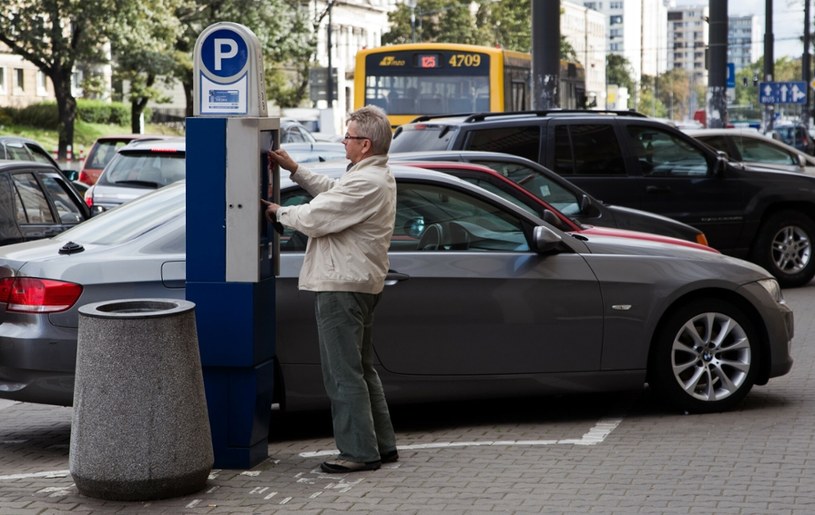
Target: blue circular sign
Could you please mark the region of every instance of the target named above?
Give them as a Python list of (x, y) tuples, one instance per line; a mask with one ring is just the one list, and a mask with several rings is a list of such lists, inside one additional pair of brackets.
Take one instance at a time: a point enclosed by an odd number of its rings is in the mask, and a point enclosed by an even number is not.
[(249, 60), (249, 51), (246, 42), (242, 36), (233, 30), (225, 29), (219, 29), (206, 36), (201, 47), (201, 62), (208, 73), (217, 77), (226, 78), (234, 77), (244, 70)]

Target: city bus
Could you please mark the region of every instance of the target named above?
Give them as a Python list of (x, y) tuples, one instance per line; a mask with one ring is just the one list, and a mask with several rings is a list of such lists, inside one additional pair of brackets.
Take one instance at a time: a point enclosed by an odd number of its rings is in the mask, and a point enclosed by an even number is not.
[[(516, 111), (531, 110), (531, 58), (530, 54), (483, 46), (440, 43), (413, 43), (365, 49), (357, 52), (354, 82), (354, 108), (358, 109), (364, 105), (377, 105), (386, 111), (394, 128), (421, 115)], [(581, 64), (561, 61), (559, 93), (559, 107), (566, 109), (579, 109), (585, 107), (585, 72)]]

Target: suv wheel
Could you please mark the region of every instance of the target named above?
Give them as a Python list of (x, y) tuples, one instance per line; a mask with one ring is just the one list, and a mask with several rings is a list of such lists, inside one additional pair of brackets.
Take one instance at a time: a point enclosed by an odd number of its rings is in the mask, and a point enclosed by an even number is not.
[(682, 306), (671, 314), (656, 337), (649, 369), (649, 382), (660, 395), (673, 406), (691, 413), (705, 413), (730, 410), (742, 400), (752, 388), (758, 368), (758, 335), (749, 317), (730, 302), (716, 299), (704, 299)]
[(783, 211), (773, 215), (767, 219), (761, 227), (753, 251), (754, 261), (765, 268), (778, 279), (779, 283), (782, 287), (795, 287), (807, 284), (815, 275), (815, 258), (813, 245), (815, 241), (815, 223), (807, 216), (795, 211)]

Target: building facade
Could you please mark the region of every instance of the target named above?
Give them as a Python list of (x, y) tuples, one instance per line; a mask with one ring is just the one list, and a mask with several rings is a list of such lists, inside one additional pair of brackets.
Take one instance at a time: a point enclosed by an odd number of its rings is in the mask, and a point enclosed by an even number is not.
[(746, 15), (744, 16), (730, 16), (728, 19), (728, 62), (734, 63), (736, 73), (746, 67), (757, 61), (759, 57), (763, 54), (762, 48), (763, 30), (756, 15)]
[(586, 89), (589, 105), (594, 108), (606, 109), (606, 53), (605, 49), (607, 37), (607, 18), (604, 14), (573, 2), (561, 1), (562, 12), (560, 25), (561, 35), (569, 42), (576, 52), (578, 61), (585, 67)]
[(705, 63), (705, 53), (709, 43), (709, 33), (707, 20), (709, 16), (708, 5), (671, 8), (668, 12), (668, 40), (669, 44), (668, 61), (670, 68), (686, 70), (693, 83), (707, 85), (708, 75)]
[(25, 60), (21, 56), (11, 53), (8, 47), (0, 43), (0, 107), (12, 107), (19, 108), (47, 100), (54, 100), (53, 87), (50, 80), (33, 64)]

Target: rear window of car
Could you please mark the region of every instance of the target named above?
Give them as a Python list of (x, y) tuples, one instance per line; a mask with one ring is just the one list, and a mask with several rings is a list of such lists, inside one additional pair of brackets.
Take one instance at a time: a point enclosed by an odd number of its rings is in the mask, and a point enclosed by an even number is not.
[(102, 170), (115, 156), (118, 150), (127, 144), (130, 140), (104, 140), (96, 143), (86, 161), (85, 166), (87, 168)]
[(418, 124), (415, 126), (409, 127), (405, 126), (397, 130), (390, 148), (390, 152), (404, 152), (422, 150), (447, 150), (449, 146), (451, 138), (456, 132), (454, 128), (447, 126)]
[(167, 152), (120, 152), (99, 179), (99, 184), (105, 185), (134, 186), (142, 185), (146, 186), (159, 187), (170, 184), (185, 178), (186, 165), (184, 153), (169, 151)]

